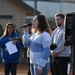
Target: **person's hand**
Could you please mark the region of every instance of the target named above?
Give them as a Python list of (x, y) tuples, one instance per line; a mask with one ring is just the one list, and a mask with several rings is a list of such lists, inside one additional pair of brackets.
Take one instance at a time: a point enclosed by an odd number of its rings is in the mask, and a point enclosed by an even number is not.
[(57, 56), (59, 54), (53, 51), (51, 51), (51, 55), (53, 56)]
[(28, 32), (28, 26), (27, 26), (25, 27), (24, 28), (24, 32)]
[(16, 40), (11, 43), (16, 44), (17, 41)]
[(43, 71), (43, 68), (40, 66), (38, 66), (38, 74), (41, 75)]
[(10, 37), (7, 39), (12, 40), (12, 38)]
[(41, 75), (42, 73), (42, 69), (38, 69), (38, 74)]

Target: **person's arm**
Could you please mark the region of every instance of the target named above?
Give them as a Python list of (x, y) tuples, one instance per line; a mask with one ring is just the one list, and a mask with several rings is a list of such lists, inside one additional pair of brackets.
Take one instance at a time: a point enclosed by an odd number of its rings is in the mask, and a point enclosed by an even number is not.
[(28, 32), (25, 32), (23, 36), (22, 37), (22, 42), (25, 47), (29, 46), (30, 45), (30, 41)]
[(28, 31), (28, 26), (26, 27), (24, 27), (24, 33), (22, 37), (22, 42), (25, 47), (28, 47), (30, 44), (29, 33), (28, 34), (29, 29)]
[(8, 39), (10, 38), (2, 37), (0, 39), (0, 47), (4, 46), (5, 44), (6, 43), (10, 40)]

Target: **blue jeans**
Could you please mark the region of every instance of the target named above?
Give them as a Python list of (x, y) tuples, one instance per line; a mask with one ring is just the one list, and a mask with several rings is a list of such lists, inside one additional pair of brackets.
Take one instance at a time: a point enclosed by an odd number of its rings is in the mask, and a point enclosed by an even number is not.
[[(38, 72), (38, 68), (37, 70), (38, 65), (36, 64), (30, 64), (30, 69), (31, 75), (39, 75)], [(43, 73), (40, 75), (48, 75), (48, 72), (50, 67), (50, 63), (47, 63), (43, 69)]]

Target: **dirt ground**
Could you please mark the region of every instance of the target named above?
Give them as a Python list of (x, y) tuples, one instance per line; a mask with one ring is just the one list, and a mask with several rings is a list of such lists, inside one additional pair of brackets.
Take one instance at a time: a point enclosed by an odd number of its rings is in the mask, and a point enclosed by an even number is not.
[[(27, 75), (27, 64), (18, 64), (17, 71), (17, 75)], [(0, 75), (4, 75), (4, 71), (3, 73), (4, 70), (3, 65), (4, 64), (0, 63)], [(50, 73), (50, 70), (48, 75), (52, 75)]]
[[(20, 63), (22, 64), (18, 64), (17, 71), (17, 75), (27, 75), (27, 64), (25, 63)], [(0, 63), (0, 75), (4, 75), (4, 70), (3, 65), (4, 64)], [(51, 75), (51, 72), (49, 71), (48, 75)], [(73, 75), (72, 71), (69, 75)], [(10, 75), (11, 75), (11, 74), (10, 73)], [(75, 75), (75, 74), (74, 73), (74, 75)]]
[[(18, 64), (17, 71), (17, 75), (26, 75), (27, 73), (27, 65), (23, 64)], [(0, 63), (0, 75), (4, 75), (4, 71), (3, 64)]]

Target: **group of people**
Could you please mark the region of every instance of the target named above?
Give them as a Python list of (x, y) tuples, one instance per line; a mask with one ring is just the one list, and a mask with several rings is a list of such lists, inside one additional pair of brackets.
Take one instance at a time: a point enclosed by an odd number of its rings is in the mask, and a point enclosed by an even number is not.
[[(23, 31), (24, 33), (22, 37), (22, 42), (18, 40), (15, 40), (16, 37), (20, 37), (21, 36), (17, 33), (15, 31), (13, 24), (10, 22), (7, 23), (3, 34), (0, 38), (0, 48), (2, 48), (2, 58), (4, 66), (4, 71), (5, 75), (9, 75), (10, 71), (11, 73), (11, 75), (16, 75), (17, 65), (19, 61), (20, 54), (20, 50), (24, 47), (27, 47), (29, 51), (29, 61), (28, 59), (29, 63), (28, 65), (29, 67), (29, 75), (48, 75), (49, 68), (51, 71), (52, 75), (67, 75), (67, 69), (68, 63), (70, 59), (70, 57), (71, 51), (70, 46), (64, 46), (64, 34), (65, 30), (64, 19), (65, 16), (63, 14), (59, 13), (54, 16), (55, 19), (56, 27), (52, 32), (52, 28), (51, 30), (50, 25), (45, 15), (41, 14), (38, 14), (34, 16), (31, 22), (32, 24), (32, 29), (34, 30), (31, 34), (31, 35), (30, 37), (29, 30), (28, 26), (27, 26), (22, 29), (24, 29)], [(18, 50), (18, 52), (16, 52), (10, 55), (8, 52), (8, 50), (5, 44), (9, 42), (12, 41), (13, 44), (15, 44)]]

